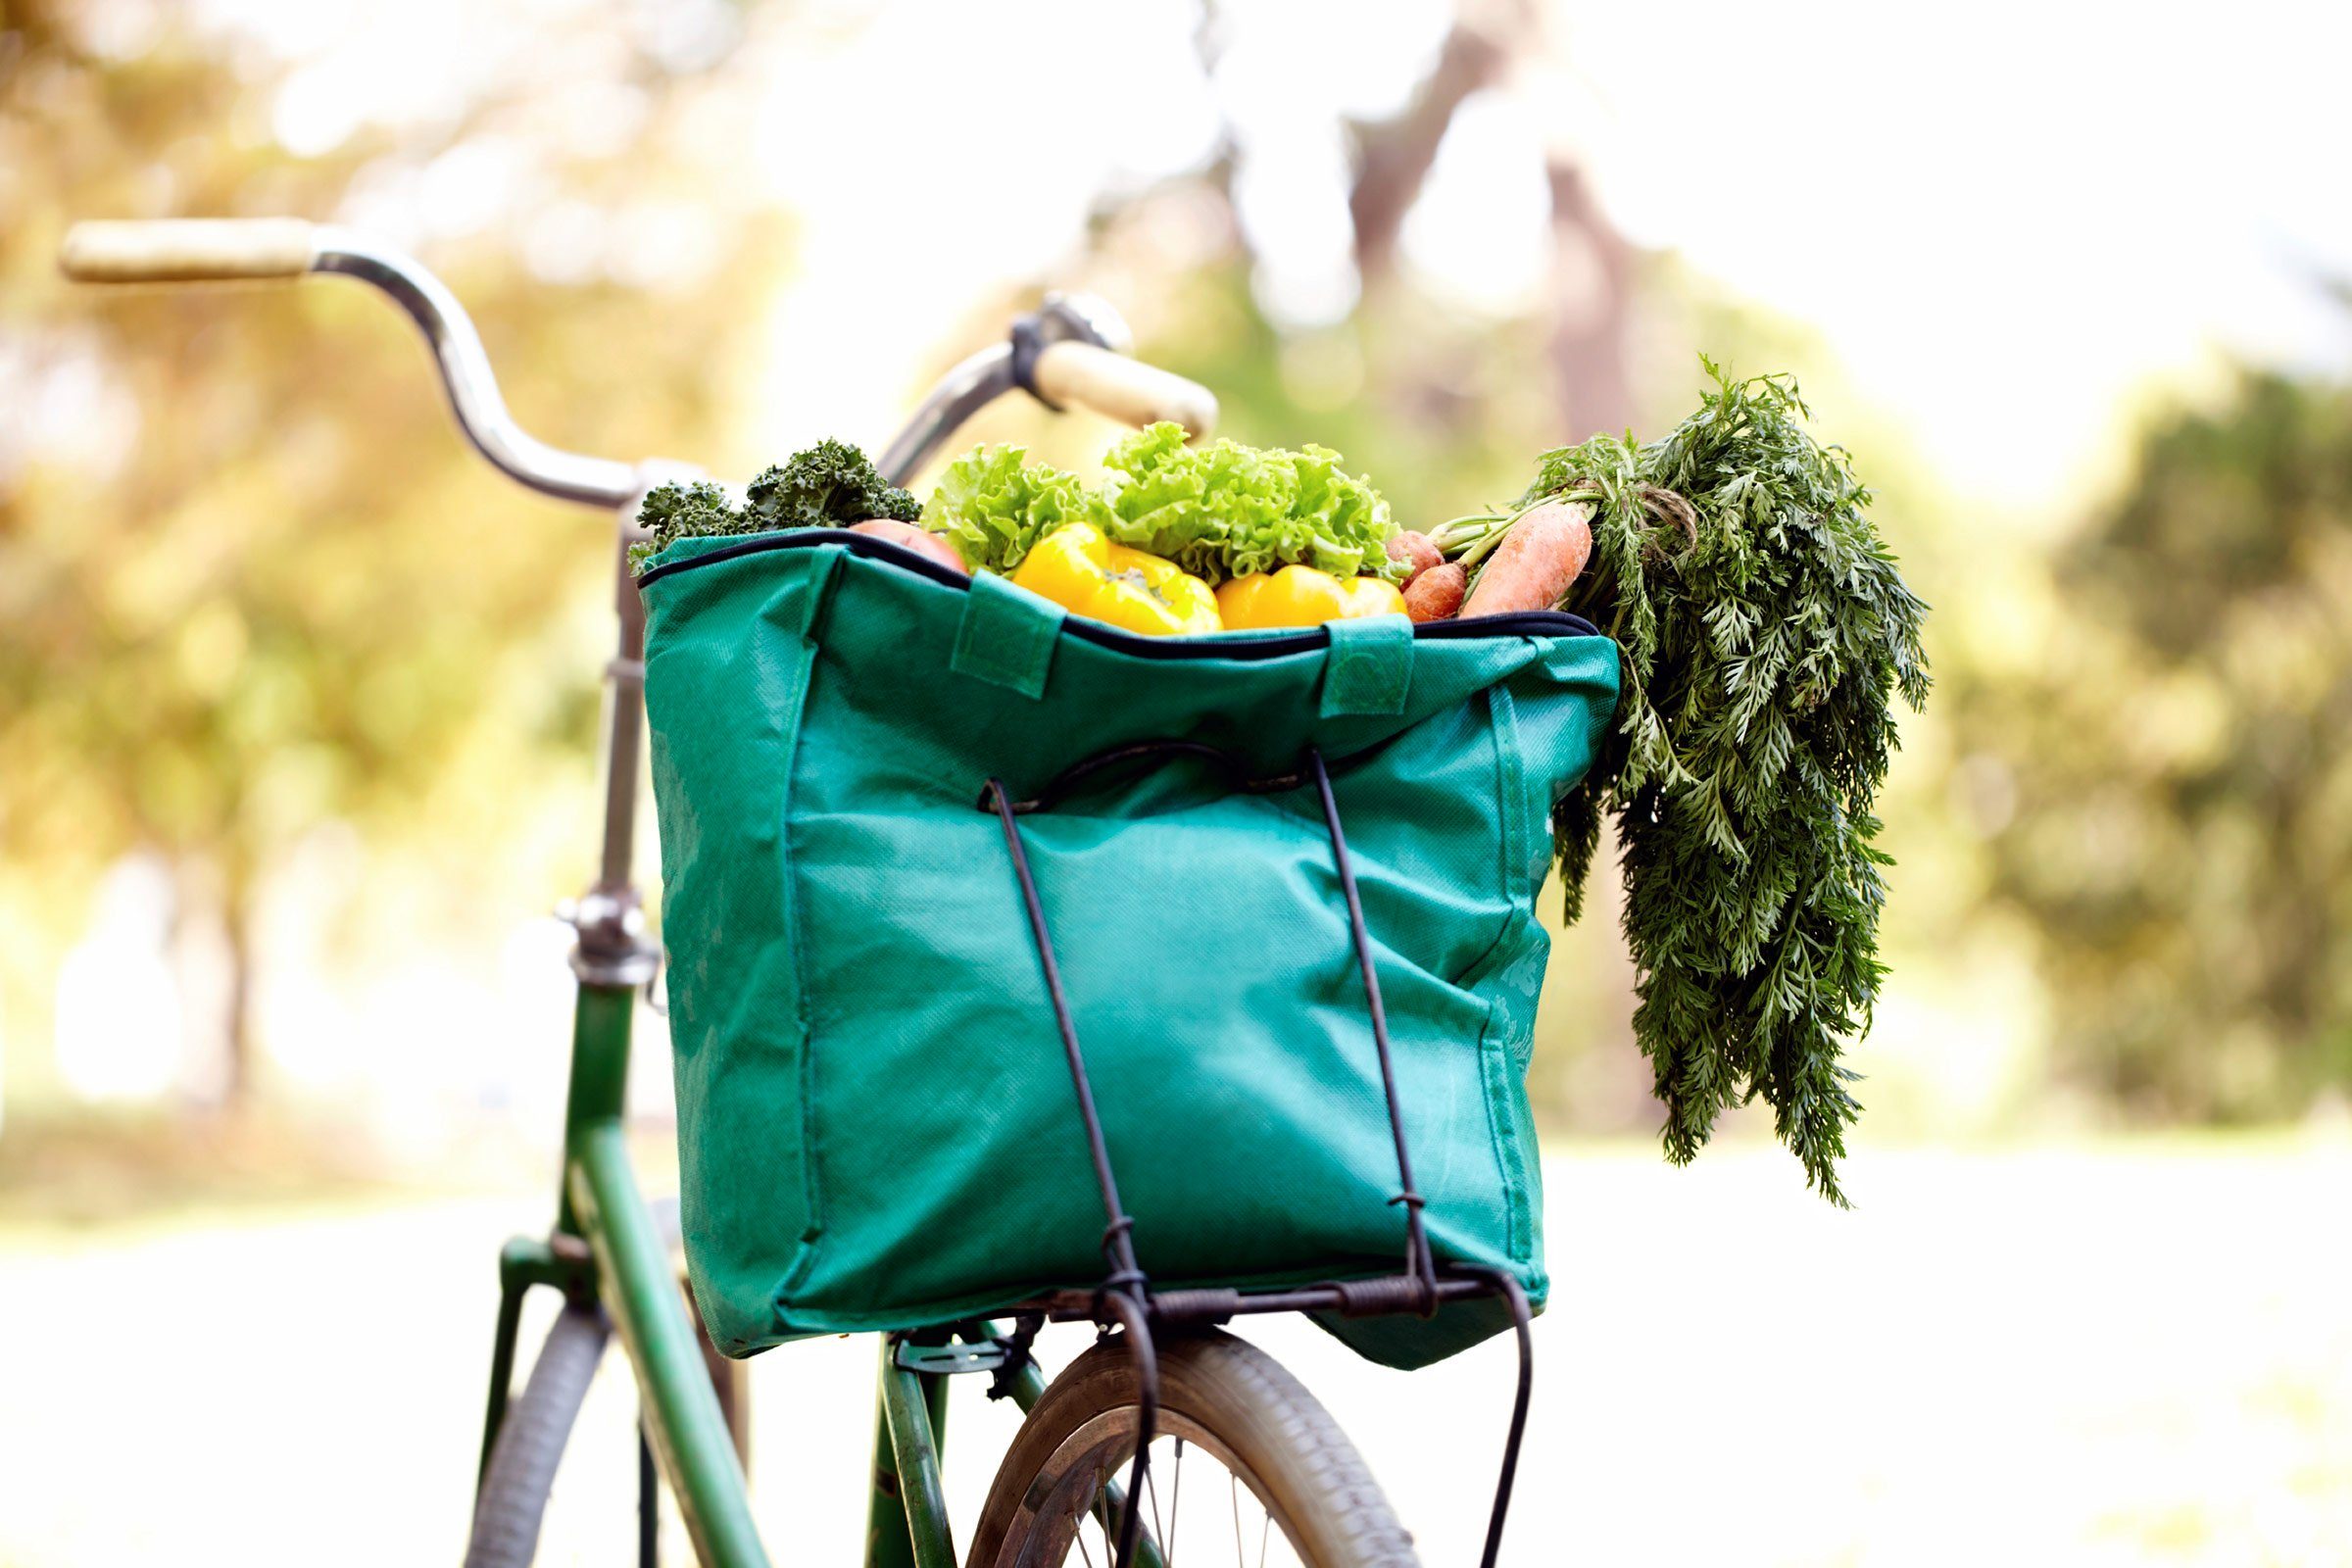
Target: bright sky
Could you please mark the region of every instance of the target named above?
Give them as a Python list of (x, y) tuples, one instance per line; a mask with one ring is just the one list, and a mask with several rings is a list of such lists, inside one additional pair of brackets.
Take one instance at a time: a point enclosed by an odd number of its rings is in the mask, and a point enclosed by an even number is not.
[[(2320, 280), (2352, 275), (2352, 202), (2343, 201), (2342, 64), (2352, 57), (2352, 8), (2275, 0), (2187, 8), (2010, 0), (1934, 9), (1853, 0), (1558, 1), (1503, 90), (1475, 99), (1458, 121), (1405, 236), (1407, 261), (1471, 311), (1525, 304), (1545, 270), (1542, 156), (1548, 144), (1577, 150), (1621, 227), (1764, 305), (1811, 324), (1964, 494), (2032, 509), (2089, 476), (2151, 381), (2209, 377), (2221, 352), (2340, 368), (2352, 339)], [(1191, 0), (828, 3), (748, 9), (700, 0), (662, 13), (683, 54), (750, 16), (709, 149), (801, 219), (796, 281), (768, 314), (769, 376), (754, 411), (764, 444), (889, 420), (919, 368), (1003, 282), (1050, 279), (1068, 263), (1095, 196), (1199, 166), (1225, 121), (1241, 147), (1236, 191), (1269, 311), (1307, 325), (1349, 305), (1341, 114), (1380, 115), (1400, 106), (1448, 24), (1446, 0), (1231, 0), (1214, 79), (1198, 70)], [(277, 98), (270, 124), (290, 146), (330, 147), (361, 123), (445, 116), (472, 79), (514, 70), (601, 9), (587, 0), (384, 0), (327, 11), (292, 0), (206, 0), (304, 66)], [(514, 147), (492, 147), (368, 199), (368, 219), (417, 240), (498, 220), (528, 174)], [(573, 81), (575, 135), (626, 130), (629, 88)], [(899, 238), (875, 238), (876, 204), (906, 215)], [(555, 223), (550, 256), (579, 254)]]
[(2344, 312), (2326, 303), (2320, 279), (2352, 277), (2352, 202), (2346, 202), (2344, 67), (2352, 55), (2352, 7), (2276, 0), (2199, 6), (2016, 0), (1934, 8), (1845, 0), (1792, 4), (1577, 4), (1561, 7), (1565, 55), (1592, 93), (1592, 114), (1573, 118), (1610, 210), (1634, 238), (1671, 248), (1748, 294), (1818, 325), (1867, 388), (1882, 389), (1957, 481), (2024, 501), (2079, 470), (2119, 411), (2147, 377), (2194, 366), (2216, 348), (2340, 370), (2352, 344)]
[[(2342, 201), (2342, 62), (2352, 58), (2352, 9), (2265, 0), (2219, 9), (2001, 1), (1958, 11), (1843, 0), (1634, 5), (1565, 0), (1504, 91), (1475, 99), (1456, 124), (1406, 237), (1407, 260), (1472, 306), (1520, 304), (1544, 274), (1543, 149), (1560, 142), (1582, 155), (1625, 232), (1814, 327), (1964, 493), (2033, 510), (2089, 476), (2151, 381), (2202, 379), (2225, 353), (2340, 368), (2352, 337), (2320, 282), (2352, 273), (2352, 202)], [(1263, 0), (1230, 7), (1223, 67), (1212, 84), (1192, 70), (1187, 4), (1102, 7), (1034, 0), (1014, 26), (998, 8), (900, 6), (848, 45), (861, 61), (908, 73), (910, 95), (893, 129), (861, 123), (856, 163), (809, 159), (825, 109), (781, 88), (762, 162), (785, 196), (808, 199), (813, 181), (854, 207), (875, 163), (920, 190), (943, 254), (828, 261), (821, 223), (805, 298), (864, 264), (952, 299), (996, 273), (1048, 270), (1074, 235), (1091, 190), (1198, 159), (1222, 109), (1243, 146), (1236, 196), (1265, 262), (1259, 291), (1271, 310), (1308, 322), (1344, 312), (1350, 298), (1337, 114), (1394, 110), (1436, 49), (1448, 12), (1430, 0)], [(1024, 69), (1061, 84), (1053, 93), (973, 92), (970, 82)], [(778, 347), (799, 344), (788, 308)]]

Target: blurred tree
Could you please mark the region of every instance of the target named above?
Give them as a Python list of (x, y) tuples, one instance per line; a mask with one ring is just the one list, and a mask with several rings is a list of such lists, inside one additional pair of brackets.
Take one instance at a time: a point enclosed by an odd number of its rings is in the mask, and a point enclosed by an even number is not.
[[(678, 26), (617, 4), (604, 25), (541, 37), (504, 69), (451, 74), (475, 86), (453, 110), (369, 121), (363, 105), (326, 101), (351, 122), (320, 131), (296, 114), (327, 88), (255, 38), (165, 9), (20, 4), (0, 26), (0, 400), (27, 414), (0, 434), (0, 858), (67, 911), (94, 867), (138, 845), (171, 858), (187, 911), (216, 921), (232, 962), (222, 1038), (231, 1100), (254, 1088), (251, 925), (257, 891), (296, 839), (326, 819), (361, 819), (414, 849), (436, 844), (455, 869), (480, 864), (539, 798), (525, 786), (554, 745), (579, 769), (594, 723), (596, 662), (578, 656), (574, 609), (602, 603), (612, 547), (600, 521), (518, 497), (453, 435), (414, 331), (360, 288), (328, 280), (295, 290), (66, 291), (50, 258), (74, 217), (293, 214), (382, 224), (425, 251), (475, 310), (514, 405), (557, 444), (620, 456), (706, 450), (729, 398), (736, 301), (764, 264), (765, 219), (699, 179), (678, 142), (700, 79), (721, 56), (732, 12), (712, 6), (710, 47), (680, 50)], [(466, 775), (463, 811), (449, 810), (454, 774)]]
[(1994, 832), (1999, 892), (2039, 923), (2063, 1064), (2143, 1115), (2233, 1120), (2297, 1111), (2329, 1085), (2352, 1086), (2352, 387), (2247, 370), (2216, 409), (2173, 414), (2142, 435), (2125, 491), (2055, 563), (2056, 610), (2067, 629), (2032, 668), (1961, 689), (1960, 726), (1974, 752), (1959, 769), (1964, 796)]
[(1472, 19), (1461, 18), (1450, 27), (1433, 67), (1404, 111), (1390, 120), (1353, 124), (1357, 155), (1348, 199), (1353, 257), (1367, 293), (1394, 274), (1397, 241), (1406, 218), (1435, 166), (1440, 147), (1456, 115), (1472, 95), (1494, 84), (1501, 76), (1509, 57), (1503, 39)]
[(1634, 368), (1628, 340), (1642, 259), (1608, 220), (1580, 166), (1556, 153), (1547, 165), (1554, 256), (1553, 306), (1550, 344), (1564, 426), (1574, 437), (1631, 428), (1635, 413)]

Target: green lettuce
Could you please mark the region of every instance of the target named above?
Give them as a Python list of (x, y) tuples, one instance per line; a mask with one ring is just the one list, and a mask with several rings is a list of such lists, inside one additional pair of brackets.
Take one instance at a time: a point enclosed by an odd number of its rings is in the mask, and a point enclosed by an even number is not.
[(954, 542), (970, 567), (1007, 573), (1017, 566), (1040, 537), (1068, 520), (1085, 520), (1109, 530), (1108, 506), (1076, 475), (1043, 465), (1029, 465), (1025, 447), (1004, 445), (979, 447), (949, 465), (922, 512), (922, 525)]
[(1170, 560), (1214, 584), (1233, 577), (1300, 563), (1343, 577), (1377, 573), (1400, 581), (1407, 566), (1389, 558), (1385, 542), (1396, 532), (1386, 503), (1365, 479), (1345, 473), (1338, 453), (1315, 445), (1297, 450), (1252, 448), (1222, 439), (1200, 448), (1186, 446), (1182, 427), (1162, 421), (1124, 438), (1106, 456), (1112, 538)]
[(1396, 531), (1385, 502), (1364, 479), (1344, 472), (1337, 453), (1313, 445), (1298, 451), (1253, 448), (1227, 441), (1189, 448), (1182, 426), (1162, 421), (1123, 439), (1104, 457), (1107, 478), (1098, 493), (1072, 473), (1026, 462), (1026, 450), (1012, 445), (980, 447), (950, 465), (925, 508), (923, 524), (955, 540), (969, 564), (1005, 572), (1015, 567), (1042, 534), (1068, 520), (1089, 520), (1115, 540), (1163, 558), (1215, 585), (1236, 576), (1301, 563), (1341, 576), (1376, 574), (1398, 580), (1407, 568), (1387, 557), (1386, 542)]

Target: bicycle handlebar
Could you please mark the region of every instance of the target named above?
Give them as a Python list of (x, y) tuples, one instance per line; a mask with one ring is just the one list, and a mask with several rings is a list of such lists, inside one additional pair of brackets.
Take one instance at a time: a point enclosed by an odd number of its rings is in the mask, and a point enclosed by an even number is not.
[(1051, 404), (1075, 404), (1135, 427), (1171, 420), (1185, 427), (1191, 438), (1201, 439), (1212, 431), (1217, 416), (1216, 398), (1204, 387), (1176, 373), (1089, 343), (1074, 340), (1048, 345), (1038, 353), (1034, 369), (1036, 391)]
[(317, 226), (294, 218), (258, 220), (103, 220), (78, 222), (70, 229), (60, 250), (60, 268), (70, 278), (89, 282), (159, 282), (293, 277), (311, 270), (318, 255)]
[(436, 277), (414, 260), (354, 231), (288, 219), (81, 222), (70, 229), (59, 254), (62, 270), (78, 280), (112, 283), (287, 278), (313, 273), (341, 273), (368, 283), (388, 295), (419, 328), (433, 353), (452, 410), (464, 433), (484, 458), (522, 485), (553, 497), (612, 510), (628, 505), (647, 485), (637, 466), (558, 450), (523, 431), (505, 406), (485, 350), (462, 305)]
[[(293, 219), (86, 220), (71, 227), (60, 249), (60, 269), (74, 280), (109, 284), (295, 278), (314, 273), (339, 273), (370, 284), (390, 297), (418, 327), (431, 348), (454, 415), (469, 442), (494, 466), (524, 486), (557, 498), (613, 510), (629, 507), (651, 482), (675, 474), (677, 464), (631, 465), (559, 450), (523, 431), (506, 408), (485, 351), (464, 308), (439, 279), (413, 259), (352, 230)], [(1198, 383), (1125, 356), (1126, 326), (1106, 305), (1085, 298), (1051, 296), (1035, 319), (1035, 348), (1023, 379), (1019, 354), (1003, 343), (971, 357), (951, 371), (886, 450), (877, 467), (901, 484), (972, 414), (999, 395), (1023, 384), (1050, 405), (1075, 404), (1138, 427), (1164, 418), (1183, 424), (1194, 440), (1207, 436), (1217, 417), (1216, 398)]]

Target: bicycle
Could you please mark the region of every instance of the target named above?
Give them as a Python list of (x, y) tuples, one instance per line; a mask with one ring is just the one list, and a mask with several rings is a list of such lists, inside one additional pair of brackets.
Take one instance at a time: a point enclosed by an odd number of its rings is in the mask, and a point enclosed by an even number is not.
[[(702, 474), (662, 459), (631, 464), (561, 451), (527, 435), (507, 411), (482, 343), (452, 292), (416, 261), (349, 230), (275, 218), (78, 223), (60, 252), (67, 275), (93, 283), (172, 283), (342, 274), (383, 291), (423, 331), (459, 427), (483, 458), (523, 487), (612, 514), (617, 641), (606, 674), (604, 820), (598, 876), (564, 914), (573, 928), (576, 998), (558, 1212), (547, 1237), (514, 1239), (500, 1252), (501, 1287), (467, 1564), (518, 1568), (533, 1558), (553, 1479), (593, 1374), (616, 1334), (641, 1401), (639, 1560), (654, 1561), (654, 1488), (666, 1484), (702, 1562), (744, 1568), (768, 1562), (751, 1518), (743, 1462), (747, 1429), (741, 1366), (717, 1353), (680, 1288), (672, 1230), (639, 1190), (622, 1132), (635, 1003), (661, 968), (634, 880), (634, 834), (643, 724), (645, 615), (627, 562), (640, 501), (654, 484)], [(1254, 1500), (1258, 1563), (1276, 1539), (1311, 1568), (1404, 1568), (1418, 1558), (1360, 1456), (1318, 1402), (1269, 1356), (1220, 1327), (1237, 1314), (1282, 1311), (1396, 1312), (1472, 1295), (1504, 1295), (1516, 1314), (1520, 1372), (1484, 1557), (1491, 1568), (1498, 1548), (1531, 1391), (1527, 1304), (1509, 1281), (1436, 1274), (1408, 1203), (1408, 1272), (1398, 1278), (1264, 1291), (1060, 1292), (1020, 1306), (1012, 1331), (990, 1321), (887, 1336), (876, 1396), (876, 1468), (868, 1514), (868, 1568), (950, 1568), (957, 1561), (942, 1489), (939, 1434), (949, 1378), (983, 1373), (1026, 1413), (988, 1493), (966, 1560), (977, 1568), (1022, 1568), (1097, 1559), (1165, 1568), (1177, 1558), (1187, 1452), (1228, 1474), (1236, 1562), (1251, 1556), (1240, 1496)], [(1128, 331), (1110, 307), (1087, 297), (1050, 296), (1000, 343), (966, 358), (939, 382), (877, 461), (891, 482), (904, 483), (987, 403), (1019, 389), (1053, 408), (1083, 406), (1134, 426), (1169, 418), (1200, 438), (1214, 425), (1216, 401), (1204, 387), (1131, 358)], [(1122, 1324), (1048, 1385), (1029, 1348), (1049, 1320)], [(514, 1388), (523, 1298), (547, 1286), (565, 1301), (520, 1391)], [(1090, 1104), (1086, 1116), (1114, 1227), (1121, 1219)], [(1398, 1162), (1413, 1189), (1399, 1129)], [(1171, 1477), (1164, 1512), (1157, 1476)]]

